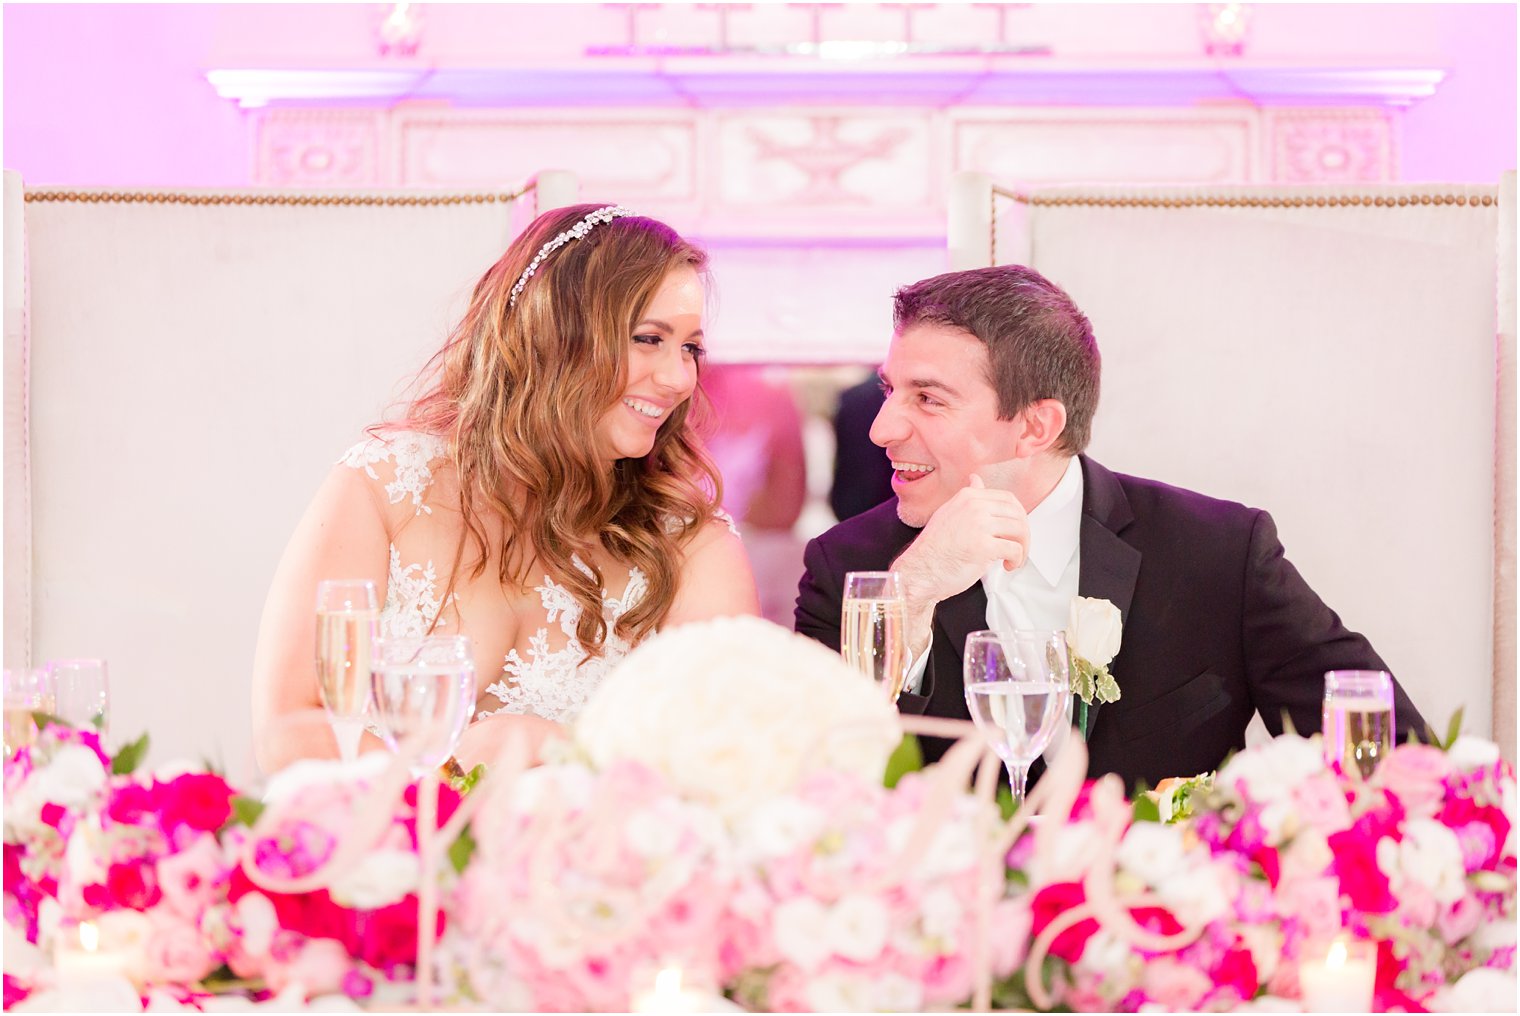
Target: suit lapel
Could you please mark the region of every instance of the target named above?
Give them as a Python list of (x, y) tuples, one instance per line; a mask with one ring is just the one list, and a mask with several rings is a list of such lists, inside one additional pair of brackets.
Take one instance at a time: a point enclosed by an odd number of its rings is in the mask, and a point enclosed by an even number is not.
[[(958, 660), (963, 658), (967, 636), (972, 632), (986, 629), (987, 598), (982, 583), (978, 580), (964, 591), (940, 603), (935, 610), (935, 623), (939, 630), (935, 637), (945, 639)], [(960, 686), (961, 674), (955, 674), (956, 694), (961, 694)], [(947, 679), (950, 675), (943, 675), (940, 679)]]
[[(1141, 553), (1119, 536), (1135, 517), (1115, 474), (1083, 455), (1081, 461), (1084, 472), (1084, 501), (1080, 537), (1079, 596), (1111, 600), (1127, 621), (1141, 562)], [(1102, 704), (1095, 701), (1089, 709), (1085, 734), (1089, 739)]]

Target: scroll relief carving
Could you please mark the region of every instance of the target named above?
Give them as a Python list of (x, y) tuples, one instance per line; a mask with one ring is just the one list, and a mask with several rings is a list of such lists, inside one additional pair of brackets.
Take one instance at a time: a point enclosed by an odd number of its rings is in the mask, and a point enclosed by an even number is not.
[(779, 199), (805, 206), (863, 205), (885, 203), (900, 204), (905, 190), (910, 201), (922, 200), (927, 184), (926, 129), (918, 123), (890, 123), (879, 117), (852, 117), (840, 115), (814, 115), (798, 118), (767, 118), (743, 124), (725, 140), (731, 161), (748, 164), (750, 172), (737, 179), (730, 177), (723, 184), (726, 198), (741, 202)]
[(1389, 182), (1397, 179), (1391, 125), (1383, 115), (1344, 112), (1331, 114), (1279, 114), (1273, 121), (1273, 181), (1283, 183), (1348, 183)]
[(379, 164), (379, 131), (372, 117), (314, 116), (285, 111), (269, 111), (260, 119), (255, 176), (258, 184), (274, 186), (373, 186), (388, 182), (382, 179)]

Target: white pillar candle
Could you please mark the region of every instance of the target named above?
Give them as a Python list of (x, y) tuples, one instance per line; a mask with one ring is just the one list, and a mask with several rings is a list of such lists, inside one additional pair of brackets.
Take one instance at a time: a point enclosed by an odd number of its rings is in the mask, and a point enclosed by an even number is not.
[(652, 990), (634, 996), (631, 1001), (631, 1012), (636, 1013), (726, 1013), (743, 1012), (742, 1008), (717, 993), (686, 986), (683, 982), (683, 973), (679, 967), (667, 967), (656, 973)]
[(1325, 952), (1317, 957), (1307, 950), (1299, 968), (1299, 978), (1303, 1003), (1307, 1012), (1370, 1012), (1374, 993), (1376, 965), (1371, 943), (1342, 936), (1332, 940)]
[(53, 965), (61, 978), (74, 979), (101, 978), (132, 978), (132, 955), (120, 949), (100, 949), (100, 928), (84, 919), (71, 935), (66, 933), (59, 935), (58, 944), (53, 951)]

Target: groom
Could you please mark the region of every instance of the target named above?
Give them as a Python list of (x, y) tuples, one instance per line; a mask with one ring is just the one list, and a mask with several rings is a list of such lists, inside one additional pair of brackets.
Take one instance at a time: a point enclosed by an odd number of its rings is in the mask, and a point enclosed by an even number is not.
[[(966, 719), (961, 657), (968, 632), (986, 628), (1064, 629), (1074, 596), (1108, 599), (1123, 613), (1122, 647), (1109, 666), (1122, 697), (1088, 713), (1089, 774), (1120, 773), (1128, 786), (1216, 769), (1230, 750), (1242, 748), (1247, 722), (1258, 711), (1274, 736), (1282, 731), (1285, 711), (1299, 734), (1320, 730), (1323, 674), (1332, 669), (1387, 669), (1364, 637), (1347, 630), (1287, 560), (1267, 512), (1110, 471), (1083, 454), (1099, 395), (1100, 356), (1087, 319), (1065, 292), (1026, 266), (1000, 266), (940, 275), (904, 288), (895, 296), (895, 333), (880, 373), (886, 397), (870, 433), (892, 463), (895, 498), (826, 532), (808, 545), (796, 609), (796, 630), (838, 649), (843, 578), (848, 571), (895, 569), (904, 580), (910, 652), (917, 662), (898, 707), (907, 712)], [(1428, 728), (1404, 692), (1395, 685), (1397, 741)], [(923, 746), (931, 762), (948, 746), (931, 738)]]

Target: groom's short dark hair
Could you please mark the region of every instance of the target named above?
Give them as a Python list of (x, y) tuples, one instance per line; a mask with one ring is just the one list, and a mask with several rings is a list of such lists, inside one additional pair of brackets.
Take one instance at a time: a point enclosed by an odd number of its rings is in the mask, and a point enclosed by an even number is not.
[(1066, 408), (1066, 426), (1055, 447), (1074, 456), (1086, 448), (1100, 391), (1101, 358), (1088, 319), (1063, 290), (1029, 267), (1009, 265), (950, 272), (898, 289), (894, 299), (894, 324), (896, 333), (921, 322), (960, 328), (982, 341), (989, 350), (989, 381), (998, 395), (1000, 418), (1009, 419), (1038, 399), (1058, 399)]

